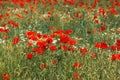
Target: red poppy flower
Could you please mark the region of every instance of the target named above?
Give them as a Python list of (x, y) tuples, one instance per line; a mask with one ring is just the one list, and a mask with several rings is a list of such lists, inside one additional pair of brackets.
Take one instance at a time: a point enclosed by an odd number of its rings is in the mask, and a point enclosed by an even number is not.
[(53, 51), (55, 51), (57, 49), (56, 46), (50, 46), (50, 50)]
[(33, 47), (33, 43), (31, 42), (27, 42), (27, 46), (31, 47), (32, 45)]
[(47, 34), (43, 34), (42, 37), (43, 38), (48, 38), (48, 35)]
[(102, 26), (102, 27), (99, 28), (100, 31), (104, 31), (106, 28)]
[(33, 31), (27, 31), (26, 34), (27, 37), (30, 38), (34, 36), (35, 36), (36, 33)]
[(54, 30), (54, 26), (50, 26), (50, 30)]
[(19, 19), (23, 17), (18, 13), (16, 13), (16, 15)]
[(73, 68), (79, 68), (83, 65), (81, 64), (83, 63), (75, 62), (73, 66), (75, 67)]
[(68, 43), (70, 39), (70, 37), (65, 35), (62, 35), (60, 38), (60, 42), (63, 43)]
[(94, 0), (95, 5), (97, 3), (98, 3), (99, 0)]
[(6, 27), (7, 24), (2, 24), (3, 27)]
[(52, 64), (55, 65), (57, 64), (57, 60), (52, 60)]
[(8, 36), (6, 35), (2, 38), (7, 39), (8, 39)]
[(70, 40), (69, 43), (71, 45), (75, 45), (77, 43), (76, 40)]
[(81, 3), (79, 0), (78, 5), (81, 7), (85, 6), (84, 5), (84, 4), (81, 0)]
[(112, 61), (119, 60), (120, 60), (120, 54), (112, 54), (111, 59)]
[(16, 4), (20, 1), (18, 0), (12, 0), (13, 3)]
[(31, 36), (33, 37), (29, 38), (30, 40), (37, 41), (38, 39), (38, 37), (36, 36)]
[(53, 41), (52, 38), (47, 38), (46, 42), (49, 44), (52, 44)]
[(73, 77), (75, 77), (75, 78), (80, 76), (80, 74), (76, 72), (74, 74), (73, 72)]
[(68, 47), (64, 45), (62, 45), (61, 44), (60, 49), (64, 50), (68, 50)]
[(96, 56), (97, 55), (93, 52), (92, 54), (91, 52), (91, 58), (95, 58)]
[(0, 32), (5, 33), (3, 32), (8, 33), (8, 29), (0, 28)]
[(57, 4), (58, 2), (58, 0), (54, 0), (54, 4)]
[(89, 30), (88, 29), (87, 34), (91, 34), (91, 31)]
[(29, 53), (27, 55), (27, 59), (32, 59), (33, 58), (33, 54)]
[(117, 6), (120, 7), (120, 2), (119, 3), (118, 1)]
[(88, 52), (87, 48), (81, 48), (79, 49), (82, 54), (83, 55), (84, 55)]
[(14, 37), (13, 42), (12, 40), (12, 44), (16, 44), (21, 41), (20, 40), (18, 37)]
[(40, 39), (42, 36), (40, 33), (37, 33), (36, 36)]
[(67, 2), (69, 5), (73, 5), (76, 1), (77, 0), (67, 0)]
[(73, 31), (74, 30), (66, 30), (65, 29), (64, 34), (70, 35)]
[(43, 63), (39, 66), (42, 68), (46, 68), (47, 65), (44, 63)]
[(114, 15), (118, 15), (119, 12), (117, 12), (119, 11), (114, 8), (112, 8), (109, 13)]
[(26, 0), (26, 2), (31, 2), (33, 0)]
[(37, 41), (37, 45), (41, 48), (44, 49), (46, 45), (46, 42), (44, 41)]
[(13, 21), (9, 21), (8, 24), (10, 24), (14, 27), (18, 27), (19, 25), (19, 24)]
[(96, 48), (100, 48), (101, 44), (100, 46), (100, 43), (96, 43), (95, 46)]
[(99, 22), (97, 19), (93, 21), (96, 23), (100, 23)]
[(50, 38), (55, 38), (57, 36), (54, 34), (50, 34), (50, 36), (49, 34)]
[(117, 46), (117, 50), (120, 51), (120, 46)]
[(27, 33), (26, 31), (26, 35), (30, 40), (37, 41), (40, 37), (41, 39), (41, 35), (39, 34), (37, 34), (33, 31), (28, 31)]
[(33, 52), (37, 52), (38, 48), (33, 48), (32, 50)]
[(8, 80), (10, 77), (8, 73), (6, 73), (2, 75), (2, 79), (4, 80)]
[(23, 8), (25, 3), (21, 1), (19, 4), (20, 7)]
[(114, 51), (115, 49), (116, 51), (117, 47), (113, 45), (109, 47), (111, 48), (110, 49)]
[(73, 52), (77, 49), (71, 46), (68, 48), (68, 50)]
[(36, 49), (38, 50), (36, 50), (38, 54), (44, 55), (43, 54), (43, 50), (40, 46), (39, 48)]
[(120, 46), (120, 40), (117, 39), (116, 42), (117, 46)]
[(56, 36), (61, 36), (63, 34), (63, 30), (58, 30), (53, 32), (55, 33), (54, 34), (58, 35)]
[(103, 42), (101, 42), (100, 45), (101, 45), (100, 48), (103, 49), (107, 49), (108, 47), (107, 43)]
[(22, 11), (26, 14), (28, 14), (28, 11), (26, 10)]
[(103, 16), (105, 14), (105, 10), (103, 9), (99, 9), (99, 14), (100, 12)]

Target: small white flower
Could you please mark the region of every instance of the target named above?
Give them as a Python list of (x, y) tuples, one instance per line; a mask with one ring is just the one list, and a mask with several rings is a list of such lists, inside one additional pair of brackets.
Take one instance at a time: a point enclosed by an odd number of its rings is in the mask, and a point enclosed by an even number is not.
[(54, 45), (57, 41), (58, 40), (53, 40), (52, 44), (53, 43)]

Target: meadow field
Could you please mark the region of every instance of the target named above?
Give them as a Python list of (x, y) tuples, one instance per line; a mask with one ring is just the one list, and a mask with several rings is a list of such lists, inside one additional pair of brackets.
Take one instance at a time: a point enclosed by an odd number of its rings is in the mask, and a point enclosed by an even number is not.
[(120, 0), (0, 0), (0, 80), (120, 80)]

